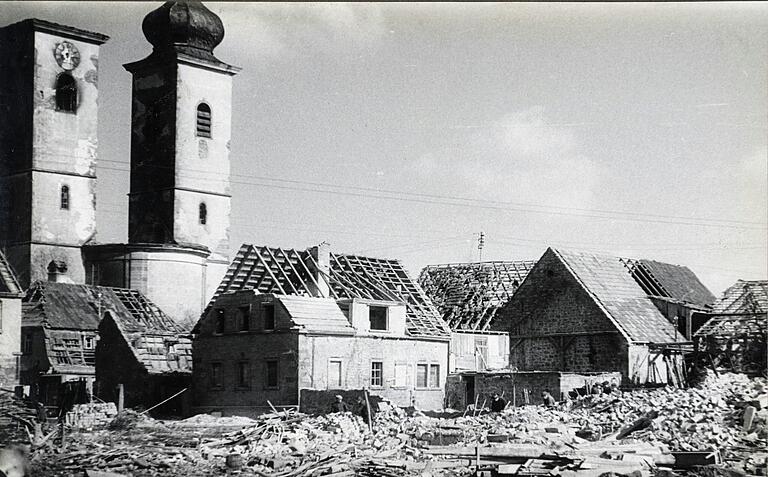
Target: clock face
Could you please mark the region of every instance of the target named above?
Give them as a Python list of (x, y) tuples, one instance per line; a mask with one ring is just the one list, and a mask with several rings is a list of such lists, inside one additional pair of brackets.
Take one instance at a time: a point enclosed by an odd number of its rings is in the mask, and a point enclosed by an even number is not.
[(71, 70), (78, 66), (80, 59), (80, 54), (76, 46), (67, 41), (62, 41), (56, 45), (54, 52), (54, 56), (59, 66), (65, 70)]

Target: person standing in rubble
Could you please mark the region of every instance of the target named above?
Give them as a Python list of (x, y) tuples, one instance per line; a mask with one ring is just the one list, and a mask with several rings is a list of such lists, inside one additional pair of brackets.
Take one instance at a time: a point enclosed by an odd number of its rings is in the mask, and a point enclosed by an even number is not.
[(362, 417), (366, 425), (371, 425), (371, 421), (374, 416), (374, 410), (367, 405), (365, 399), (362, 397), (357, 397), (357, 410), (356, 414)]
[(557, 402), (551, 394), (549, 390), (544, 390), (541, 394), (542, 399), (545, 406), (549, 408), (554, 408), (557, 404)]
[(331, 406), (331, 413), (341, 413), (350, 411), (349, 406), (343, 401), (343, 397), (340, 395), (336, 395), (334, 403)]
[(494, 393), (490, 408), (492, 412), (502, 412), (506, 407), (507, 403), (498, 393)]

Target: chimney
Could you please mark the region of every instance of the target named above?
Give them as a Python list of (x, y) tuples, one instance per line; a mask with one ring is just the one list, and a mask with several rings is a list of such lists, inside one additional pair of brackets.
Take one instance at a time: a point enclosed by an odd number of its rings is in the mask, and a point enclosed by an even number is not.
[(67, 272), (68, 268), (66, 262), (58, 260), (52, 260), (48, 265), (47, 269), (48, 271), (48, 281), (56, 283), (75, 283), (68, 277)]
[(329, 284), (328, 284), (330, 272), (330, 244), (323, 242), (309, 249), (310, 254), (315, 263), (310, 263), (308, 267), (313, 274), (313, 278), (317, 283), (316, 287), (314, 283), (310, 283), (310, 292), (313, 296), (330, 297)]

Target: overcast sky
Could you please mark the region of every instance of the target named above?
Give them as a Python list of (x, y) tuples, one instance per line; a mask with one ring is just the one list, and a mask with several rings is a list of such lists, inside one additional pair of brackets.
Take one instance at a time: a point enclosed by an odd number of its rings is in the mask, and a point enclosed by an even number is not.
[[(231, 238), (233, 254), (242, 242), (304, 249), (325, 239), (335, 251), (401, 259), (414, 276), (427, 264), (478, 260), (477, 233), (486, 233), (482, 260), (536, 259), (550, 246), (664, 261), (690, 266), (717, 296), (737, 279), (766, 279), (768, 245), (768, 4), (752, 3), (658, 4), (291, 4), (206, 3), (223, 20), (227, 35), (215, 53), (221, 60), (243, 68), (234, 79), (231, 152), (233, 185)], [(151, 50), (141, 31), (142, 18), (160, 3), (0, 2), (0, 25), (35, 17), (108, 34), (112, 39), (100, 49), (98, 236), (100, 242), (127, 241), (131, 75), (121, 65), (145, 57)]]

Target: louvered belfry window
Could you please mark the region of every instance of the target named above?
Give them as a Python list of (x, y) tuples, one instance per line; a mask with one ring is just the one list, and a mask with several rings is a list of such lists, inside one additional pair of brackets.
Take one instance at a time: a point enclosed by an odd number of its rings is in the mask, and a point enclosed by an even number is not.
[(212, 138), (211, 112), (211, 108), (205, 103), (200, 103), (197, 108), (196, 133), (198, 137)]

